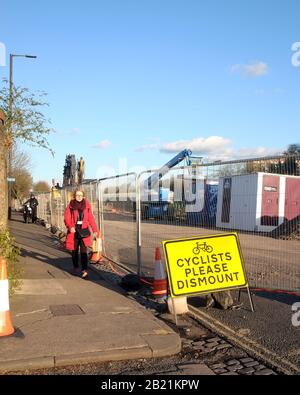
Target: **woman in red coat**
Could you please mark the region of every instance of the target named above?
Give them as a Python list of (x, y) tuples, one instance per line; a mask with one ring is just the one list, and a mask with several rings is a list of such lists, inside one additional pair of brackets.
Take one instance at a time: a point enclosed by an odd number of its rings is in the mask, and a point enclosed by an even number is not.
[(84, 197), (84, 193), (80, 190), (76, 190), (74, 194), (73, 198), (65, 210), (64, 221), (67, 228), (66, 249), (72, 252), (72, 257), (74, 272), (74, 274), (80, 274), (79, 263), (79, 250), (80, 248), (81, 262), (81, 267), (82, 269), (81, 274), (82, 278), (87, 279), (88, 277), (88, 253), (87, 248), (92, 246), (92, 239), (90, 230), (92, 230), (96, 239), (98, 231), (95, 219), (93, 215), (91, 206), (88, 200)]

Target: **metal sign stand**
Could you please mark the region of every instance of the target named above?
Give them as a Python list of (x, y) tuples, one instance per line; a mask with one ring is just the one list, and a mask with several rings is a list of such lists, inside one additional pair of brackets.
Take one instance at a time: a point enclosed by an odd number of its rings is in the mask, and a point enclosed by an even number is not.
[(175, 323), (178, 328), (178, 320), (177, 316), (176, 311), (174, 300), (174, 299), (171, 294), (170, 289), (170, 285), (169, 287), (170, 281), (170, 280), (167, 276), (167, 304), (168, 302), (168, 297), (170, 297), (172, 301), (173, 311)]
[[(246, 288), (247, 290), (248, 295), (251, 308), (252, 312), (255, 312), (254, 304), (253, 301), (249, 286)], [(241, 298), (241, 288), (239, 291), (238, 301), (240, 302)]]
[(176, 326), (178, 326), (178, 320), (175, 307), (174, 298), (171, 296), (173, 308), (173, 310), (175, 321)]
[(251, 307), (252, 312), (255, 312), (253, 301), (251, 293), (249, 287), (247, 287), (247, 290), (248, 294)]
[[(249, 287), (246, 287), (247, 291), (251, 308), (251, 310), (254, 314), (255, 310), (254, 305), (251, 293)], [(175, 323), (178, 328), (178, 318), (176, 313), (175, 302), (174, 304), (174, 299), (170, 294), (170, 296), (172, 300), (173, 311)], [(238, 299), (239, 303), (241, 299), (241, 289), (239, 289), (239, 294)]]

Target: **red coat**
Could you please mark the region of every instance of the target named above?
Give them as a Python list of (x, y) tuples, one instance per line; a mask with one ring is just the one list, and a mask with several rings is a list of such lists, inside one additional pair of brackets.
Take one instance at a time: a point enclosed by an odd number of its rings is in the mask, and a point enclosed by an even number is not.
[[(76, 228), (76, 225), (78, 217), (78, 210), (72, 209), (72, 202), (70, 202), (65, 211), (64, 217), (64, 221), (67, 228), (66, 249), (70, 251), (75, 251), (75, 234), (71, 232), (71, 228)], [(94, 232), (92, 233), (98, 233), (98, 231), (94, 216), (93, 215), (91, 206), (89, 201), (85, 198), (86, 206), (83, 212), (84, 214), (82, 229), (88, 228)], [(92, 247), (92, 236), (85, 238), (84, 237), (83, 241), (86, 247)]]

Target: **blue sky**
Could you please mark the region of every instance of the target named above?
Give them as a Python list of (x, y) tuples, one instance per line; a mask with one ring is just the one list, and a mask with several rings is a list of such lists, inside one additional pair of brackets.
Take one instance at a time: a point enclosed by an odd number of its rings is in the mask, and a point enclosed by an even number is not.
[(29, 0), (25, 2), (11, 0), (1, 5), (0, 42), (6, 46), (6, 66), (0, 67), (0, 78), (8, 76), (8, 53), (30, 53), (38, 56), (37, 60), (15, 59), (14, 84), (47, 92), (50, 106), (46, 111), (56, 132), (48, 138), (56, 153), (54, 159), (43, 149), (21, 147), (29, 152), (34, 164), (33, 175), (35, 180), (61, 181), (66, 153), (85, 157), (87, 178), (102, 176), (103, 166), (118, 173), (119, 161), (127, 162), (128, 170), (161, 166), (184, 147), (192, 148), (193, 152), (211, 159), (224, 159), (278, 152), (291, 143), (299, 142), (300, 67), (292, 67), (292, 44), (300, 41), (299, 17), (300, 5), (298, 0), (269, 0), (259, 1), (215, 0), (211, 1), (189, 0), (115, 0), (57, 1), (45, 2)]

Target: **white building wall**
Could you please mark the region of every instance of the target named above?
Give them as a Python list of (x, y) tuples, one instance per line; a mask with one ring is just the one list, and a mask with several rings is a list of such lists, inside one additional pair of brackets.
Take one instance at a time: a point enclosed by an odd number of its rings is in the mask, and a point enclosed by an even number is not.
[(232, 176), (231, 202), (230, 209), (230, 222), (226, 223), (222, 222), (223, 190), (224, 178), (220, 179), (218, 198), (217, 221), (217, 226), (220, 227), (230, 229), (245, 230), (254, 231), (256, 227), (257, 190), (257, 186), (258, 174), (248, 174), (250, 175)]
[[(219, 184), (216, 221), (216, 226), (227, 229), (232, 229), (252, 231), (269, 232), (277, 228), (273, 226), (265, 226), (261, 225), (262, 207), (263, 181), (263, 177), (266, 175), (280, 178), (279, 187), (279, 199), (278, 203), (279, 207), (279, 226), (284, 222), (285, 215), (286, 189), (286, 182), (287, 178), (300, 178), (296, 176), (289, 176), (266, 173), (255, 173), (257, 174), (240, 175), (242, 176), (224, 177), (220, 178)], [(222, 223), (223, 190), (224, 180), (226, 178), (231, 178), (232, 180), (231, 202), (230, 213), (230, 223)]]
[(279, 219), (279, 226), (284, 222), (285, 206), (285, 202), (286, 180), (286, 176), (281, 176), (276, 174), (264, 173), (258, 173), (258, 187), (257, 200), (256, 223), (256, 231), (266, 232), (270, 232), (277, 228), (274, 226), (269, 226), (261, 225), (262, 207), (263, 180), (265, 175), (269, 176), (280, 177), (279, 188), (279, 213), (278, 211)]
[(286, 193), (286, 185), (287, 177), (285, 176), (281, 176), (280, 179), (280, 188), (279, 207), (279, 225), (281, 225), (284, 221), (285, 215), (285, 211)]
[(263, 179), (264, 173), (258, 173), (257, 176), (257, 195), (256, 214), (256, 222), (255, 231), (260, 231), (264, 230), (261, 228), (266, 228), (266, 226), (262, 226), (261, 224), (262, 204), (263, 184)]

